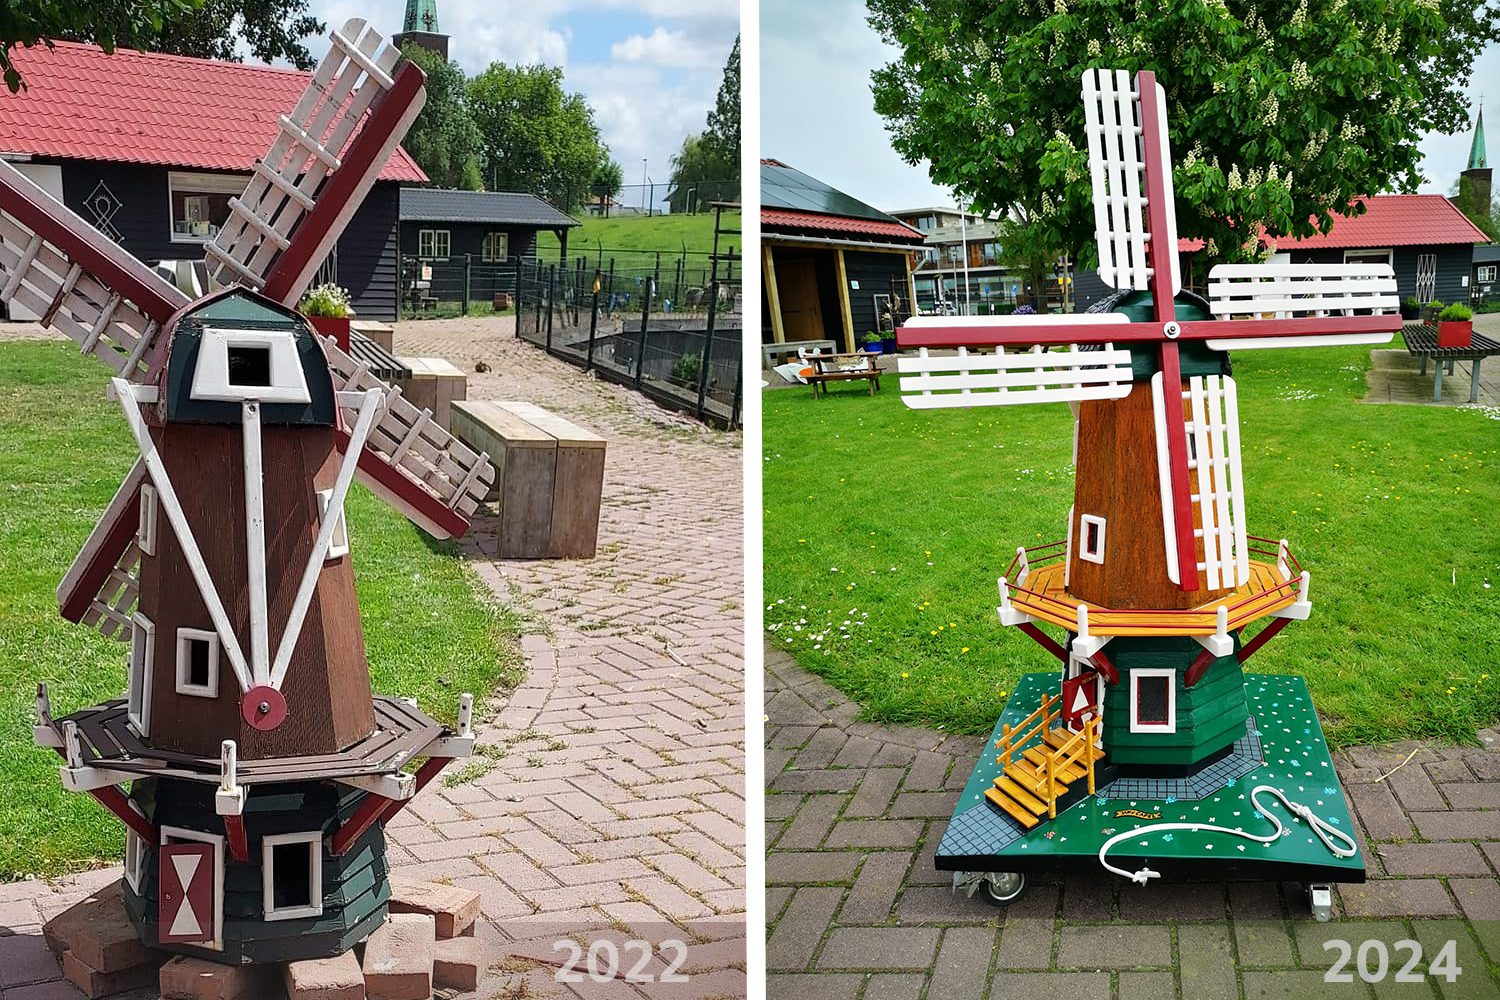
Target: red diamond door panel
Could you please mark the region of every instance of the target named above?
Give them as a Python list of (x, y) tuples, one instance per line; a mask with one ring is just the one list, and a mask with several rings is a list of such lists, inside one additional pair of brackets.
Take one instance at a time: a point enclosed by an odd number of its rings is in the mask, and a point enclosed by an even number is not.
[(209, 844), (174, 844), (161, 847), (159, 858), (159, 936), (162, 943), (209, 944), (215, 940), (215, 847)]

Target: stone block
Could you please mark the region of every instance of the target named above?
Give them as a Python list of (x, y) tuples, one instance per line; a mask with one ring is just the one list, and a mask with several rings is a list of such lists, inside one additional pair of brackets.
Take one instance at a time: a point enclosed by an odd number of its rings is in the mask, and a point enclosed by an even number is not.
[(433, 918), (437, 938), (445, 939), (463, 936), (466, 930), (471, 927), (480, 914), (482, 901), (479, 893), (465, 888), (437, 883), (391, 878), (392, 894), (389, 907), (391, 913), (407, 913), (426, 914)]
[(476, 990), (489, 965), (489, 946), (474, 937), (459, 937), (436, 942), (433, 954), (433, 979), (436, 986), (467, 991)]
[(372, 1000), (429, 1000), (432, 992), (435, 939), (434, 920), (430, 914), (409, 913), (395, 913), (366, 941), (363, 965), (366, 995)]
[(291, 1000), (365, 1000), (366, 995), (364, 974), (352, 950), (336, 957), (288, 963), (285, 969), (284, 978), (286, 991)]
[[(87, 897), (61, 913), (45, 924), (43, 930), (46, 941), (55, 953), (72, 952), (76, 961), (97, 972), (106, 974), (133, 969), (152, 961), (152, 954), (141, 941), (125, 912), (116, 883), (98, 894)], [(165, 959), (158, 959), (152, 971)]]
[(269, 965), (229, 966), (193, 957), (175, 956), (160, 967), (158, 982), (163, 1000), (265, 1000), (278, 995), (278, 967)]
[(407, 400), (420, 409), (430, 410), (435, 421), (446, 430), (450, 427), (451, 402), (466, 400), (466, 374), (445, 359), (436, 357), (403, 357), (399, 359), (413, 372), (410, 378), (396, 380)]
[(86, 996), (93, 999), (155, 985), (158, 979), (158, 969), (166, 953), (134, 966), (105, 971), (95, 968), (78, 957), (71, 951), (64, 951), (62, 959), (63, 976)]

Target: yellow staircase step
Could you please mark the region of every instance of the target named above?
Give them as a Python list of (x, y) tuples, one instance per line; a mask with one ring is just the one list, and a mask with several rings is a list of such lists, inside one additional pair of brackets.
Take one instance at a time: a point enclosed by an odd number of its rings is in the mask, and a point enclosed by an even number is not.
[[(1074, 781), (1086, 776), (1086, 770), (1074, 762), (1057, 768), (1057, 779), (1066, 782)], [(1038, 773), (1045, 773), (1047, 759), (1051, 755), (1035, 747), (1024, 751), (1023, 756), (1037, 769)]]
[[(1028, 789), (1046, 788), (1045, 776), (1038, 773), (1034, 767), (1025, 761), (1016, 761), (1006, 771), (1007, 776), (1021, 784)], [(1059, 797), (1067, 793), (1067, 785), (1066, 781), (1058, 780), (1052, 786), (1054, 794)]]
[[(1060, 727), (1048, 732), (1045, 737), (1046, 742), (1054, 748), (1061, 749), (1066, 743), (1074, 738), (1074, 734), (1064, 728)], [(1094, 756), (1096, 761), (1103, 759), (1105, 754), (1102, 749), (1096, 748)]]
[(1038, 816), (1046, 812), (1048, 808), (1046, 803), (1008, 777), (1002, 774), (995, 779), (993, 783), (996, 788)]
[(1027, 810), (993, 787), (985, 791), (985, 797), (1028, 829), (1037, 825), (1038, 819)]

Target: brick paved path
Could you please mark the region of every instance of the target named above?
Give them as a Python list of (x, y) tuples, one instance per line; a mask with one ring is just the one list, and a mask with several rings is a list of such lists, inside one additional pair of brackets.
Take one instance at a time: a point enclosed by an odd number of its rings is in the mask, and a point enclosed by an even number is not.
[[(505, 750), (497, 759), (476, 756), (469, 781), (430, 785), (388, 829), (395, 874), (449, 881), (481, 892), (488, 937), (524, 943), (511, 948), (556, 963), (550, 941), (582, 928), (613, 928), (618, 939), (679, 937), (690, 945), (687, 987), (575, 984), (587, 997), (745, 996), (744, 690), (741, 451), (738, 439), (686, 424), (625, 390), (596, 380), (509, 337), (510, 322), (492, 319), (401, 323), (396, 336), (397, 354), (444, 356), (468, 373), (483, 359), (494, 371), (470, 377), (469, 398), (529, 399), (597, 431), (609, 440), (598, 558), (587, 562), (494, 561), (494, 524), (479, 523), (467, 540), (479, 577), (502, 599), (528, 605), (547, 632), (523, 637), (529, 677), (479, 733), (479, 743)], [(57, 882), (0, 885), (0, 1000), (78, 998), (40, 942), (38, 923), (119, 874), (116, 867)], [(571, 997), (573, 988), (554, 984), (552, 967), (492, 975), (479, 995)]]
[[(1424, 944), (1423, 971), (1447, 939), (1455, 939), (1459, 979), (1396, 987), (1392, 971), (1372, 995), (1436, 996), (1499, 997), (1481, 954), (1500, 961), (1500, 733), (1482, 732), (1488, 748), (1425, 746), (1385, 783), (1374, 781), (1420, 747), (1416, 742), (1356, 749), (1334, 757), (1351, 803), (1371, 883), (1340, 889), (1335, 921), (1315, 923), (1302, 885), (1211, 883), (1141, 887), (1107, 875), (1033, 880), (1020, 901), (1006, 911), (951, 893), (951, 874), (936, 871), (931, 858), (984, 740), (857, 722), (859, 708), (777, 648), (767, 648), (765, 678), (768, 997), (831, 1000), (928, 997), (932, 999), (1062, 997), (1074, 1000), (1370, 996), (1366, 984), (1324, 985), (1322, 975), (1339, 953), (1321, 947), (1329, 939), (1394, 941), (1410, 937)], [(1408, 954), (1391, 949), (1394, 971)]]

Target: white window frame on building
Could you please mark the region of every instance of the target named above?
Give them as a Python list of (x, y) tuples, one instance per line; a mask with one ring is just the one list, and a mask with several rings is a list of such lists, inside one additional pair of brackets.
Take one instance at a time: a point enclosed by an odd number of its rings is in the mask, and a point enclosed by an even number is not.
[[(264, 919), (269, 922), (322, 916), (323, 909), (322, 835), (320, 831), (268, 835), (262, 838), (263, 903)], [(300, 843), (308, 844), (309, 869), (307, 873), (310, 904), (277, 908), (274, 904), (276, 856), (276, 847)]]
[[(136, 894), (141, 896), (145, 872), (146, 846), (144, 840), (131, 828), (127, 826), (126, 831), (124, 866), (124, 878)], [(134, 800), (127, 800), (128, 808), (144, 818), (144, 813)]]
[[(1359, 248), (1344, 250), (1344, 263), (1384, 263), (1393, 266), (1393, 252), (1391, 248)], [(1373, 259), (1383, 255), (1384, 260)]]
[(225, 174), (169, 171), (167, 176), (168, 228), (170, 242), (182, 244), (204, 244), (212, 241), (217, 234), (217, 229), (210, 226), (211, 231), (199, 233), (180, 233), (177, 229), (177, 219), (174, 214), (176, 194), (188, 192), (204, 195), (227, 195), (237, 197), (243, 193), (250, 176), (245, 174)]
[(1476, 272), (1476, 281), (1481, 283), (1486, 282), (1494, 282), (1497, 278), (1497, 274), (1500, 274), (1500, 265), (1490, 264), (1488, 265), (1478, 265)]
[[(1171, 734), (1176, 732), (1176, 671), (1172, 668), (1137, 668), (1130, 672), (1130, 694), (1129, 705), (1131, 733), (1154, 734)], [(1139, 695), (1140, 681), (1145, 678), (1164, 678), (1166, 682), (1167, 702), (1166, 723), (1148, 722), (1141, 722), (1139, 718)]]
[[(179, 694), (195, 697), (217, 698), (219, 693), (219, 677), (220, 641), (216, 631), (191, 628), (178, 628), (176, 635), (175, 691)], [(207, 674), (205, 684), (194, 683), (191, 674), (192, 660), (191, 651), (193, 642), (201, 642), (207, 645)]]
[(505, 262), (508, 258), (508, 247), (509, 233), (504, 231), (490, 231), (485, 234), (483, 241), (481, 258), (483, 263), (496, 263)]
[(448, 229), (421, 229), (418, 234), (418, 254), (419, 258), (431, 260), (438, 259), (445, 260), (449, 258), (451, 250), (451, 235)]
[[(218, 401), (307, 404), (311, 398), (294, 335), (289, 331), (210, 328), (203, 330), (190, 392), (192, 399)], [(239, 382), (233, 370), (231, 354), (238, 351), (264, 351), (267, 375), (266, 385)]]
[[(1083, 513), (1080, 517), (1079, 536), (1079, 559), (1102, 565), (1105, 561), (1105, 542), (1106, 522), (1104, 518)], [(1093, 534), (1094, 545), (1090, 544), (1091, 527), (1098, 529)]]
[[(345, 512), (341, 510), (339, 516), (339, 520), (335, 527), (325, 562), (334, 560), (347, 555), (350, 550)], [(332, 497), (333, 489), (317, 490), (320, 522), (327, 517), (328, 509)]]
[(131, 643), (128, 662), (127, 703), (127, 721), (141, 738), (149, 736), (152, 680), (154, 660), (154, 623), (140, 612), (133, 614)]
[(153, 485), (146, 483), (141, 486), (136, 544), (143, 555), (151, 556), (156, 554), (157, 526), (157, 492)]

